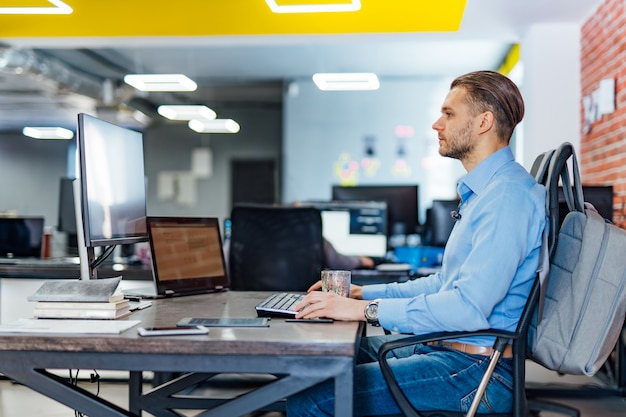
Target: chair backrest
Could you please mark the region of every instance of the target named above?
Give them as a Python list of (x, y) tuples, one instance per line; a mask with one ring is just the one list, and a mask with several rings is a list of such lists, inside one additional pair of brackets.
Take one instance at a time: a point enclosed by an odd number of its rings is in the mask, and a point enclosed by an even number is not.
[(235, 290), (285, 291), (305, 291), (308, 287), (319, 279), (323, 263), (323, 244), (321, 216), (319, 210), (312, 207), (291, 207), (264, 205), (239, 204), (234, 207), (231, 214), (232, 228), (229, 253), (230, 275), (230, 289)]

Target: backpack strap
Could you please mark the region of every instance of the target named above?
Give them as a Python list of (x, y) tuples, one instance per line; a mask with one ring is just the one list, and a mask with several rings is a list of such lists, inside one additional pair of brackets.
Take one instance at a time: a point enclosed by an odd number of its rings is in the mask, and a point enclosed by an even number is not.
[[(584, 212), (584, 202), (579, 170), (575, 153), (572, 144), (568, 142), (564, 142), (555, 151), (550, 161), (545, 184), (547, 192), (546, 207), (547, 212), (550, 216), (548, 242), (550, 250), (550, 258), (552, 258), (556, 245), (558, 237), (559, 221), (559, 206), (558, 195), (559, 179), (562, 184), (564, 196), (570, 211), (577, 211)], [(567, 163), (571, 159), (573, 178), (573, 183), (570, 177), (569, 169)]]

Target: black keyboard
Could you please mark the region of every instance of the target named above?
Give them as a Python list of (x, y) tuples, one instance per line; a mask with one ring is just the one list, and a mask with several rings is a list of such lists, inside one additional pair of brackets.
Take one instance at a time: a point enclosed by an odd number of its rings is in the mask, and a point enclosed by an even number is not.
[(289, 293), (275, 293), (256, 306), (257, 315), (260, 317), (274, 317), (293, 318), (297, 312), (292, 308), (304, 298), (305, 294)]

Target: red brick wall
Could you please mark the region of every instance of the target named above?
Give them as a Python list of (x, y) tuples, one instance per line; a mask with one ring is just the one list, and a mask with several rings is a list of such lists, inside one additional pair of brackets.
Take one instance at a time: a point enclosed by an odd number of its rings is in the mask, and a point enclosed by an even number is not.
[(598, 88), (602, 79), (611, 78), (615, 80), (616, 96), (616, 110), (612, 113), (604, 115), (591, 125), (591, 130), (584, 132), (584, 108), (581, 102), (581, 127), (580, 164), (583, 183), (589, 185), (614, 185), (614, 222), (622, 228), (626, 228), (626, 22), (626, 8), (624, 0), (605, 0), (596, 11), (583, 25), (581, 31), (581, 85), (583, 98), (589, 96)]

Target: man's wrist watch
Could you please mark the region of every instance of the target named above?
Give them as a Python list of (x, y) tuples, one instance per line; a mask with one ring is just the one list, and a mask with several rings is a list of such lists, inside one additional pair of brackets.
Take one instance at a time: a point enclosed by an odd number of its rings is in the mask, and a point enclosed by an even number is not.
[(366, 319), (369, 324), (376, 326), (380, 326), (378, 315), (378, 309), (380, 298), (372, 301), (365, 307), (364, 314)]

